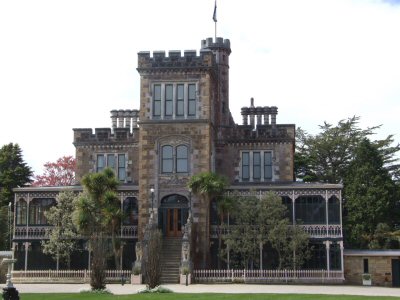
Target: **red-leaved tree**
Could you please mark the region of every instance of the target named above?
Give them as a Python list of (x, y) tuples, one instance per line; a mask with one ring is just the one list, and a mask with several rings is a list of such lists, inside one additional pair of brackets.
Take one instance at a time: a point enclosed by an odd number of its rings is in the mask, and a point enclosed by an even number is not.
[(34, 182), (31, 184), (34, 186), (64, 186), (73, 185), (75, 182), (75, 175), (76, 161), (74, 157), (70, 156), (64, 156), (60, 158), (55, 162), (48, 162), (44, 164), (44, 173), (41, 175), (34, 176)]

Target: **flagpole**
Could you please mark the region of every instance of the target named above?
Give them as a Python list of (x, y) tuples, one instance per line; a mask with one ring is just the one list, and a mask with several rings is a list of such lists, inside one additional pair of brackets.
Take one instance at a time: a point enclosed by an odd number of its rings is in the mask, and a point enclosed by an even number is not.
[(215, 24), (215, 40), (216, 42), (217, 32), (217, 1), (215, 0), (214, 10), (213, 15), (213, 20)]

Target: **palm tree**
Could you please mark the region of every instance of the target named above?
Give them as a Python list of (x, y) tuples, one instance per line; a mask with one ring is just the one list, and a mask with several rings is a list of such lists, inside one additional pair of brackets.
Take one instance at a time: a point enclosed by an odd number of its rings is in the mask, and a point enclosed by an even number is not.
[(220, 196), (223, 192), (227, 184), (226, 178), (215, 173), (211, 172), (202, 172), (191, 177), (188, 184), (188, 188), (192, 190), (192, 192), (200, 198), (202, 203), (203, 209), (205, 209), (205, 234), (203, 242), (203, 251), (202, 265), (204, 269), (207, 262), (207, 255), (209, 251), (209, 242), (208, 244), (209, 236), (209, 212), (210, 202), (213, 197)]
[(111, 236), (115, 260), (117, 268), (119, 267), (119, 261), (118, 257), (119, 251), (119, 247), (116, 236), (122, 216), (119, 201), (116, 193), (116, 189), (119, 183), (116, 178), (113, 170), (108, 168), (100, 173), (93, 173), (85, 175), (82, 180), (84, 188), (84, 193), (77, 199), (73, 220), (81, 234), (88, 237), (92, 251), (91, 270), (92, 268), (91, 283), (92, 289), (105, 289), (105, 276), (107, 240), (107, 236)]

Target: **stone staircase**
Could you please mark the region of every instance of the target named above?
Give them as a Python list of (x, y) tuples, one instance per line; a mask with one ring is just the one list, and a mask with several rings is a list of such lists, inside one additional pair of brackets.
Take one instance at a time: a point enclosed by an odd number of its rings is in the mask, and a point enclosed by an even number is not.
[(161, 283), (164, 284), (175, 283), (173, 284), (179, 283), (179, 271), (181, 256), (182, 238), (164, 238), (163, 241), (162, 247), (161, 264), (162, 268), (161, 277)]

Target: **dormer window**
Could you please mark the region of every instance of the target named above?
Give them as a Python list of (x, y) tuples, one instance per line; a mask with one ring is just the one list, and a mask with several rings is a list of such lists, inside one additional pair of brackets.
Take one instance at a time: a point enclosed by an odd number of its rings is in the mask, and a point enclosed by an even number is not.
[(197, 88), (195, 83), (158, 83), (153, 85), (152, 106), (152, 118), (157, 119), (177, 119), (196, 118), (197, 102), (196, 90)]

